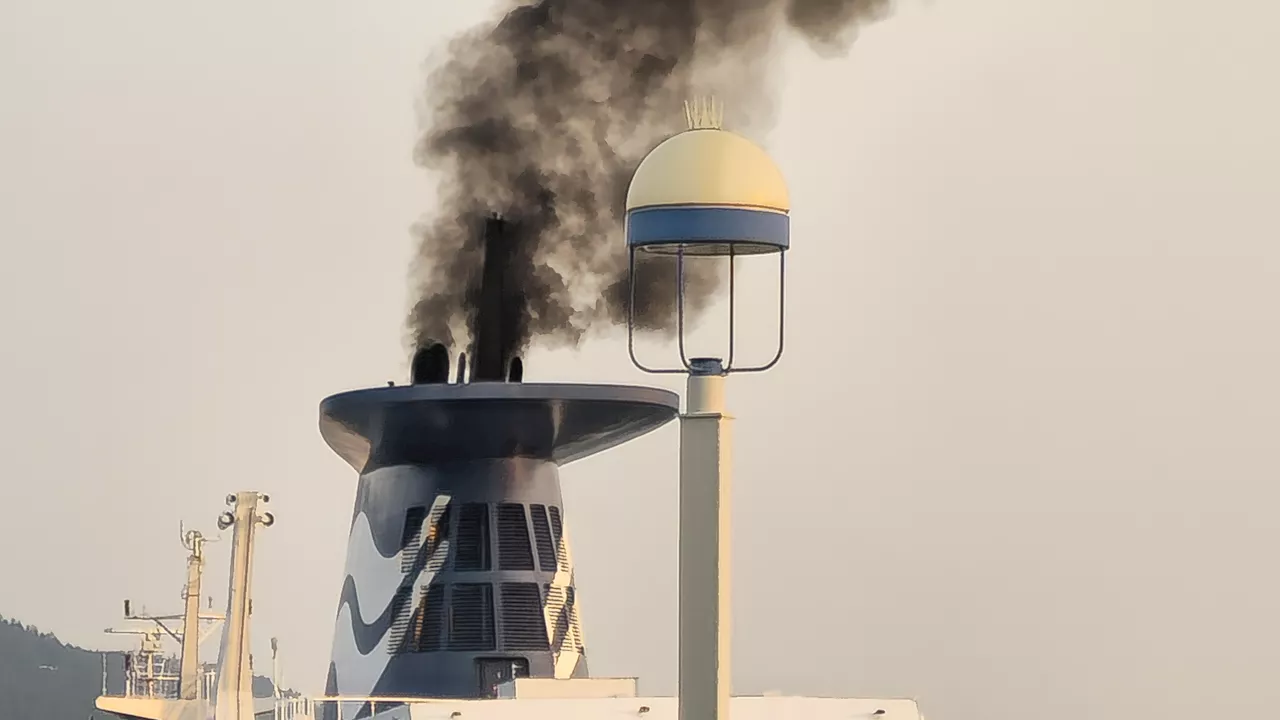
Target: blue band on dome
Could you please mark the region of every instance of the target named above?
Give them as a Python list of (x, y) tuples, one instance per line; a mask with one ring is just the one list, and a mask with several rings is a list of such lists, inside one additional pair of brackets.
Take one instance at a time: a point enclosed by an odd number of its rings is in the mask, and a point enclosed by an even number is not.
[(692, 244), (705, 243), (754, 243), (773, 246), (783, 250), (789, 249), (789, 215), (773, 211), (734, 207), (664, 206), (638, 209), (630, 212), (627, 217), (627, 243), (632, 246), (658, 245), (676, 243)]

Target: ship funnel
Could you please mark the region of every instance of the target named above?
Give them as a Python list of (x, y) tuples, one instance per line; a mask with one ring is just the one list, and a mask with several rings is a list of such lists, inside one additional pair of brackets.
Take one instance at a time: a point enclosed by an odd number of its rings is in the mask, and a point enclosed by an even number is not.
[[(324, 439), (359, 475), (326, 691), (327, 696), (476, 698), (493, 696), (497, 684), (516, 677), (575, 678), (589, 676), (558, 467), (650, 432), (676, 417), (679, 397), (669, 391), (642, 387), (520, 383), (522, 369), (517, 360), (508, 368), (507, 382), (437, 383), (354, 391), (333, 396), (322, 402), (320, 426)], [(341, 702), (343, 719), (365, 716), (370, 708)], [(484, 367), (483, 347), (473, 370)]]

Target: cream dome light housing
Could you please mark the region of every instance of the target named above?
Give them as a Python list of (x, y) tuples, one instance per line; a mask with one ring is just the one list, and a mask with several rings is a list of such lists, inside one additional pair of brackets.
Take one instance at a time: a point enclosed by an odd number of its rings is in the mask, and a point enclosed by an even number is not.
[(685, 107), (690, 129), (670, 137), (651, 151), (640, 163), (629, 186), (626, 202), (626, 237), (629, 247), (648, 252), (694, 255), (750, 255), (780, 252), (789, 248), (789, 195), (783, 175), (768, 154), (743, 136), (721, 129), (718, 108), (709, 102)]

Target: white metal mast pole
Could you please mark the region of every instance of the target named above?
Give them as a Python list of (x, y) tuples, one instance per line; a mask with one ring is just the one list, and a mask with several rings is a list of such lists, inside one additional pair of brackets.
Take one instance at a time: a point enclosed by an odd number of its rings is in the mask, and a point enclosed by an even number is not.
[(272, 637), (270, 642), (272, 658), (272, 676), (273, 696), (277, 701), (281, 698), (280, 681), (280, 665), (278, 651), (278, 638)]
[(728, 720), (731, 689), (730, 647), (731, 619), (730, 533), (731, 466), (730, 459), (732, 417), (724, 411), (724, 371), (719, 359), (694, 359), (688, 380), (686, 412), (681, 416), (679, 539), (679, 665), (678, 720)]
[(179, 698), (195, 700), (199, 694), (200, 670), (198, 651), (200, 642), (199, 621), (201, 590), (201, 578), (204, 560), (203, 553), (204, 538), (198, 531), (183, 533), (183, 543), (190, 552), (187, 568), (188, 572), (185, 593), (185, 604), (181, 645), (180, 678), (180, 689)]
[(233, 533), (227, 610), (225, 616), (214, 700), (214, 720), (253, 720), (252, 674), (250, 648), (251, 583), (254, 539), (257, 525), (269, 526), (275, 521), (270, 513), (258, 514), (259, 502), (267, 502), (267, 496), (250, 491), (230, 495), (228, 500), (235, 512), (225, 512), (219, 519), (219, 529), (234, 528)]

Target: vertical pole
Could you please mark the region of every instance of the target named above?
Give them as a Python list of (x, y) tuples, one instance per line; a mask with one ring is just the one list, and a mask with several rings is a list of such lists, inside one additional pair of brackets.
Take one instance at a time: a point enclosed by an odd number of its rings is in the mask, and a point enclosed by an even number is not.
[(272, 677), (273, 695), (278, 702), (281, 696), (280, 684), (281, 678), (280, 665), (278, 653), (278, 639), (274, 637), (271, 640), (272, 664)]
[(724, 369), (719, 359), (693, 359), (688, 380), (686, 413), (681, 417), (679, 541), (679, 665), (678, 720), (728, 720), (731, 688), (730, 649), (731, 610), (730, 599), (730, 474), (731, 417), (724, 412)]
[(280, 684), (280, 667), (278, 651), (278, 638), (272, 637), (270, 641), (272, 660), (272, 673), (271, 677), (273, 698), (274, 717), (278, 720), (282, 720), (282, 706)]
[[(251, 584), (253, 549), (256, 527), (261, 521), (258, 511), (260, 495), (253, 491), (237, 493), (231, 503), (234, 509), (233, 531), (227, 611), (225, 615), (213, 706), (215, 720), (251, 720), (253, 716), (253, 705), (250, 645)], [(219, 527), (226, 527), (220, 522)]]
[(188, 570), (181, 647), (180, 674), (180, 687), (179, 698), (184, 699), (197, 699), (200, 677), (200, 668), (198, 654), (200, 636), (199, 629), (199, 619), (202, 569), (203, 563), (203, 539), (199, 532), (190, 532), (184, 540), (189, 544)]

